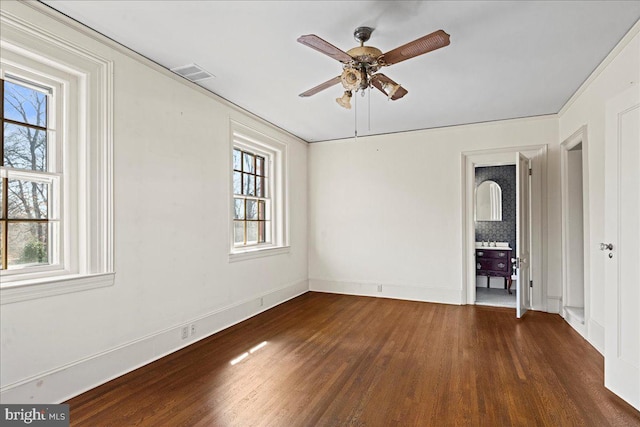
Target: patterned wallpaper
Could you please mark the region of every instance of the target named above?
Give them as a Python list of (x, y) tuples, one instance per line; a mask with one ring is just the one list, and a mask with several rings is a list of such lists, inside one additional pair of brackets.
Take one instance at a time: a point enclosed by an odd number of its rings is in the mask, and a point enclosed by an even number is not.
[(487, 180), (492, 180), (499, 184), (502, 190), (502, 213), (503, 211), (502, 221), (476, 221), (476, 241), (496, 241), (509, 242), (509, 246), (515, 251), (516, 239), (516, 165), (507, 165), (505, 166), (477, 167), (475, 170), (475, 181), (476, 187), (481, 183)]

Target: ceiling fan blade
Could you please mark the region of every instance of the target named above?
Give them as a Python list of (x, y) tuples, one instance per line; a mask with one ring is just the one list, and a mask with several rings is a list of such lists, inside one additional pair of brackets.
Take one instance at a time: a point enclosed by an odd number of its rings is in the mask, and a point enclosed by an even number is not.
[(384, 65), (392, 65), (432, 51), (446, 46), (450, 44), (450, 36), (442, 30), (438, 30), (434, 32), (392, 50), (383, 54), (381, 58)]
[(348, 63), (352, 61), (352, 58), (345, 52), (336, 47), (319, 37), (313, 34), (308, 35), (304, 35), (298, 38), (297, 41), (302, 44), (312, 48), (339, 61), (343, 63)]
[(312, 88), (298, 95), (301, 97), (308, 97), (313, 95), (321, 91), (341, 82), (341, 76), (338, 76), (334, 78)]
[[(396, 100), (401, 98), (409, 92), (407, 90), (383, 74), (379, 73), (371, 76), (371, 84), (387, 96), (392, 100)], [(391, 96), (388, 94), (391, 93)]]

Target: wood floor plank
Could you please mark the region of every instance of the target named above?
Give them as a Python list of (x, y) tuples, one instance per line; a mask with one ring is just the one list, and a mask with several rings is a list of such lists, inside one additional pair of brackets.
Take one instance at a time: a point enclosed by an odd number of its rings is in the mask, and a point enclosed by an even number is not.
[[(309, 292), (303, 295), (68, 401), (72, 426), (458, 426), (640, 426), (640, 413), (603, 387), (603, 357), (557, 315), (530, 311), (522, 320), (515, 319), (514, 310), (477, 306), (459, 306)], [(233, 366), (229, 362), (265, 340), (267, 344)]]

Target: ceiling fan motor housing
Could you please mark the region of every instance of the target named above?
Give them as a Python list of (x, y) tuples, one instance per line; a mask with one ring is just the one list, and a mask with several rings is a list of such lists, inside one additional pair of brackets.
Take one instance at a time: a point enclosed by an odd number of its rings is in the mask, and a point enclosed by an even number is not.
[(353, 58), (355, 63), (359, 65), (363, 65), (367, 68), (375, 68), (375, 70), (379, 68), (378, 62), (378, 58), (382, 56), (382, 52), (378, 49), (372, 46), (359, 46), (361, 47), (356, 47), (347, 51), (347, 54)]

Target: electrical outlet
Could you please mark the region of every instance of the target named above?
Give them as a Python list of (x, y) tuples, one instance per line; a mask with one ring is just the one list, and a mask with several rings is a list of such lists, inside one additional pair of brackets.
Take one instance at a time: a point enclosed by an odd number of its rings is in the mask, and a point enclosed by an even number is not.
[(183, 326), (181, 332), (181, 338), (183, 339), (187, 339), (189, 335), (189, 327), (187, 326)]
[(382, 286), (380, 283), (377, 287), (378, 292), (382, 292)]
[(196, 326), (195, 324), (191, 324), (190, 329), (190, 333), (192, 336), (195, 335), (196, 331)]
[(260, 297), (259, 303), (261, 307), (264, 305), (264, 301), (263, 297)]

